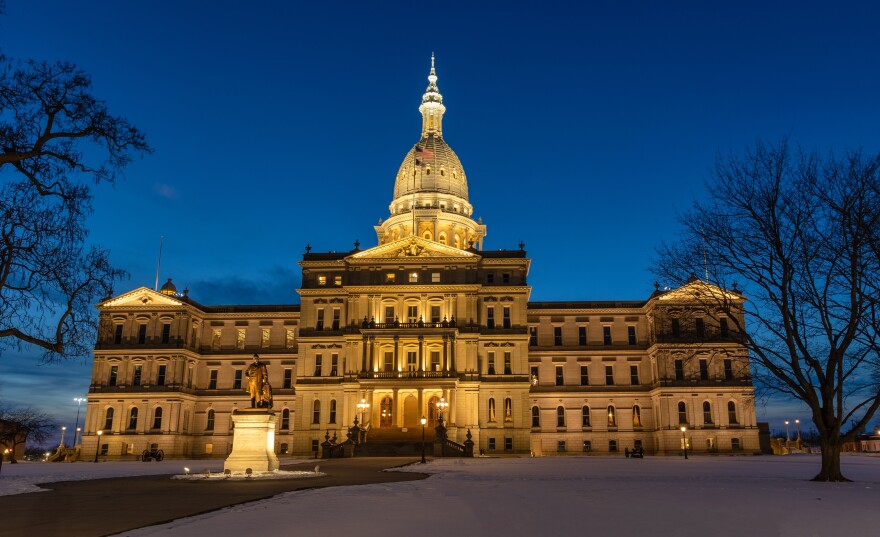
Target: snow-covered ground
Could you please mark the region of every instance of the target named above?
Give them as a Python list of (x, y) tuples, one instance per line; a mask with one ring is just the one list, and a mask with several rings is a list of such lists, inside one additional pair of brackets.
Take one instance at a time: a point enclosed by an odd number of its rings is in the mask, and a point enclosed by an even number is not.
[(287, 493), (274, 498), (125, 533), (127, 537), (163, 536), (272, 535), (348, 535), (386, 537), (404, 535), (435, 537), (491, 535), (533, 537), (563, 535), (628, 536), (828, 536), (880, 534), (880, 457), (844, 456), (844, 473), (856, 482), (839, 484), (809, 482), (818, 469), (819, 457), (809, 455), (783, 457), (693, 457), (688, 460), (670, 457), (649, 457), (642, 460), (606, 457), (439, 460), (409, 467), (409, 471), (423, 471), (433, 474), (428, 480), (362, 486), (319, 489)]
[[(184, 474), (184, 468), (189, 468), (193, 473), (216, 472), (223, 472), (223, 460), (165, 460), (161, 462), (119, 461), (94, 463), (90, 462), (59, 463), (34, 462), (4, 463), (0, 469), (0, 496), (43, 491), (37, 484), (45, 483), (147, 475)], [(285, 466), (296, 461), (284, 460)], [(313, 463), (314, 461), (303, 460), (302, 463)]]
[[(818, 470), (819, 458), (811, 454), (782, 457), (693, 457), (688, 460), (672, 457), (649, 457), (641, 460), (609, 457), (444, 459), (403, 469), (433, 474), (428, 480), (300, 491), (122, 534), (131, 537), (161, 536), (274, 535), (315, 535), (340, 534), (383, 537), (414, 534), (424, 537), (492, 535), (537, 537), (560, 534), (607, 536), (798, 536), (880, 535), (880, 457), (843, 456), (843, 470), (853, 483), (829, 484), (808, 481)], [(4, 464), (0, 476), (0, 495), (37, 490), (36, 483), (153, 474), (177, 474), (187, 465), (193, 472), (222, 471), (222, 461), (176, 461), (153, 462), (61, 463)]]

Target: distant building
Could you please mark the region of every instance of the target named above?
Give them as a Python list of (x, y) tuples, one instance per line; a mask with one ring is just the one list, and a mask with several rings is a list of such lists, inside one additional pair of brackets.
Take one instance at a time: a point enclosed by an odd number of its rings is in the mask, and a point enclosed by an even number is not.
[(19, 427), (18, 422), (11, 422), (7, 420), (0, 419), (0, 455), (5, 463), (11, 460), (20, 460), (24, 457), (27, 437), (29, 432), (26, 428)]
[[(420, 108), (423, 119), (421, 137), (406, 155), (396, 175), (389, 217), (375, 226), (379, 245), (340, 253), (305, 251), (302, 261), (301, 305), (253, 306), (205, 306), (178, 292), (170, 281), (158, 292), (142, 287), (102, 302), (83, 444), (86, 453), (96, 448), (97, 429), (104, 432), (99, 449), (107, 457), (130, 457), (155, 444), (172, 457), (224, 457), (232, 447), (231, 410), (248, 406), (243, 373), (255, 352), (268, 364), (278, 422), (275, 438), (277, 453), (310, 456), (327, 434), (343, 437), (356, 418), (370, 428), (370, 438), (378, 442), (413, 438), (423, 416), (435, 427), (441, 411), (452, 441), (463, 442), (468, 431), (481, 452), (546, 455), (613, 454), (640, 446), (648, 453), (678, 454), (684, 442), (693, 452), (760, 452), (748, 355), (730, 321), (694, 300), (700, 293), (723, 293), (738, 304), (743, 297), (694, 279), (680, 289), (657, 291), (645, 300), (529, 302), (529, 260), (522, 244), (514, 250), (483, 250), (487, 227), (474, 219), (464, 167), (442, 136), (443, 105), (433, 64)], [(571, 284), (576, 289), (579, 277), (572, 273)]]

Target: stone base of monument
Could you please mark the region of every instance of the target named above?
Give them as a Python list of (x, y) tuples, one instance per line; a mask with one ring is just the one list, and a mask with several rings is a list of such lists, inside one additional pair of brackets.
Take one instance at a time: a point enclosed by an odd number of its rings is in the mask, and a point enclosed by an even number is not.
[(276, 413), (268, 409), (252, 408), (248, 409), (238, 409), (232, 412), (232, 418), (234, 425), (233, 448), (224, 465), (224, 470), (235, 472), (244, 472), (250, 469), (254, 472), (267, 472), (279, 469), (279, 461), (274, 452), (274, 436), (277, 419)]

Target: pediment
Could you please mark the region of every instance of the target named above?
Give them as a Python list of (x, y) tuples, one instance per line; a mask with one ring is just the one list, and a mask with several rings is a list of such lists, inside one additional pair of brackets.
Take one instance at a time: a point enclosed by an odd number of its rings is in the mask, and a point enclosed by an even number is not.
[(350, 260), (385, 259), (416, 258), (445, 258), (478, 259), (479, 255), (469, 251), (452, 247), (433, 241), (417, 237), (407, 237), (353, 254), (347, 258)]
[(99, 305), (103, 308), (120, 308), (138, 306), (182, 306), (184, 303), (172, 297), (155, 291), (146, 287), (141, 287), (113, 298), (108, 299)]
[(661, 301), (705, 301), (709, 300), (714, 301), (733, 301), (742, 300), (742, 296), (736, 292), (727, 291), (716, 285), (694, 278), (684, 285), (676, 289), (670, 290), (657, 298)]

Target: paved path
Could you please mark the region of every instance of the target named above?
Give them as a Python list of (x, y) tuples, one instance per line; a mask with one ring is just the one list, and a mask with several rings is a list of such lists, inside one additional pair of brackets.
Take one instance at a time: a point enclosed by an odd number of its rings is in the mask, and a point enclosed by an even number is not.
[[(325, 476), (305, 479), (242, 481), (205, 481), (173, 480), (167, 476), (144, 476), (63, 482), (38, 485), (50, 491), (6, 496), (0, 499), (0, 533), (5, 537), (61, 536), (80, 537), (104, 536), (215, 510), (234, 505), (267, 498), (286, 492), (314, 488), (416, 480), (426, 478), (426, 474), (403, 472), (384, 472), (380, 470), (412, 463), (418, 459), (394, 458), (361, 458), (318, 461)], [(314, 467), (307, 464), (282, 469), (306, 470)]]

